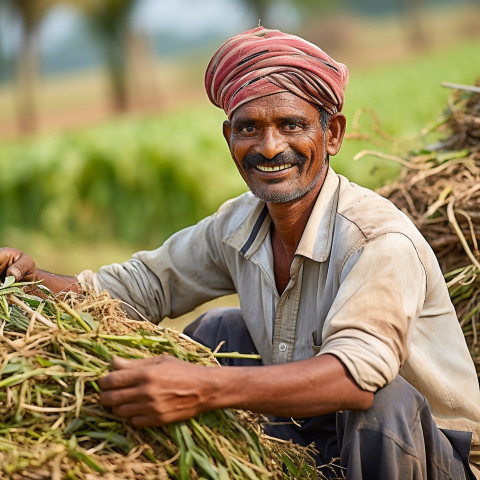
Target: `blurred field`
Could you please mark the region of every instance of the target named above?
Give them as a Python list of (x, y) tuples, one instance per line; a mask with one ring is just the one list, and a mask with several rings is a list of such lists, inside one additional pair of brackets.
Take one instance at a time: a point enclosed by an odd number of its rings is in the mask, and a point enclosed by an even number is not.
[[(244, 191), (245, 187), (231, 160), (221, 132), (224, 114), (209, 104), (202, 87), (205, 59), (196, 58), (187, 66), (176, 61), (163, 62), (154, 73), (158, 90), (148, 97), (139, 96), (132, 114), (114, 118), (110, 114), (101, 72), (93, 71), (74, 76), (58, 77), (40, 82), (40, 136), (18, 139), (14, 120), (15, 110), (11, 85), (0, 88), (0, 153), (0, 244), (14, 246), (30, 253), (41, 267), (55, 272), (68, 274), (126, 259), (136, 250), (155, 248), (174, 232), (197, 221), (216, 210), (221, 202)], [(376, 149), (385, 152), (400, 153), (418, 144), (420, 130), (438, 117), (445, 105), (450, 91), (440, 86), (442, 81), (473, 84), (480, 73), (478, 63), (480, 42), (477, 36), (443, 43), (440, 48), (401, 52), (392, 49), (379, 64), (368, 58), (369, 51), (346, 56), (350, 74), (345, 110), (349, 123), (347, 136), (340, 154), (331, 161), (335, 169), (357, 183), (375, 188), (395, 178), (400, 168), (389, 162), (366, 158), (356, 163), (351, 159), (361, 149)], [(235, 296), (218, 301), (214, 305), (237, 304)], [(379, 127), (384, 134), (374, 133), (374, 127)]]

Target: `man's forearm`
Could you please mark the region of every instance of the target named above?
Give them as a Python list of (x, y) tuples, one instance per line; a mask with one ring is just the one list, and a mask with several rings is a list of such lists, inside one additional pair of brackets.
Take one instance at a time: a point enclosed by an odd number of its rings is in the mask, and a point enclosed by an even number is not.
[(339, 359), (331, 355), (323, 355), (311, 359), (279, 365), (259, 367), (227, 367), (212, 371), (212, 379), (217, 394), (210, 400), (211, 404), (206, 409), (231, 407), (250, 410), (256, 412), (281, 416), (306, 417), (325, 414), (344, 409), (364, 410), (369, 408), (373, 401), (373, 393), (361, 389), (355, 382)]
[(131, 360), (115, 357), (112, 363), (114, 371), (97, 381), (101, 389), (100, 400), (106, 406), (111, 406), (115, 414), (129, 419), (135, 426), (157, 426), (188, 419), (203, 412), (223, 408), (235, 408), (288, 417), (306, 417), (320, 415), (343, 409), (368, 409), (373, 401), (373, 393), (360, 389), (347, 372), (341, 361), (331, 354), (281, 365), (252, 367), (223, 367), (215, 368), (192, 364), (164, 355), (159, 357)]
[(58, 293), (62, 291), (73, 291), (78, 293), (82, 291), (75, 276), (69, 276), (59, 275), (37, 269), (37, 275), (36, 273), (37, 280), (42, 280), (42, 284), (48, 288), (54, 293)]

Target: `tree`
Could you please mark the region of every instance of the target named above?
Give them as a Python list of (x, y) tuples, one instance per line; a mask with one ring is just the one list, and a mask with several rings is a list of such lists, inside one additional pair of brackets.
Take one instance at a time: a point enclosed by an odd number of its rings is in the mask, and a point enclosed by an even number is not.
[[(270, 16), (272, 9), (280, 3), (276, 0), (242, 0), (242, 1), (250, 11), (253, 11), (260, 24), (268, 28), (274, 28), (274, 26), (269, 25)], [(284, 0), (284, 2), (293, 6), (302, 18), (307, 18), (312, 11), (322, 8), (332, 8), (332, 1), (324, 0)], [(337, 5), (341, 3), (341, 0), (338, 0), (333, 3)]]
[(426, 4), (426, 0), (398, 0), (399, 9), (403, 17), (405, 24), (405, 29), (407, 36), (407, 40), (412, 48), (426, 47), (428, 39), (425, 29), (424, 15), (424, 11)]
[(112, 101), (114, 109), (118, 111), (125, 111), (128, 106), (128, 92), (127, 75), (128, 63), (126, 49), (130, 27), (130, 17), (137, 0), (65, 0), (75, 6), (82, 12), (101, 48), (108, 69), (112, 93)]
[(37, 125), (37, 111), (35, 97), (35, 81), (38, 59), (35, 40), (38, 32), (38, 28), (47, 13), (54, 5), (59, 3), (59, 0), (0, 0), (0, 4), (6, 5), (6, 10), (20, 23), (22, 30), (21, 41), (16, 63), (16, 73), (18, 85), (18, 117), (20, 130), (24, 133), (29, 133), (35, 130)]
[(252, 10), (257, 18), (259, 22), (259, 24), (264, 25), (268, 25), (268, 20), (270, 7), (273, 3), (273, 0), (243, 0), (243, 2), (247, 7), (247, 9)]

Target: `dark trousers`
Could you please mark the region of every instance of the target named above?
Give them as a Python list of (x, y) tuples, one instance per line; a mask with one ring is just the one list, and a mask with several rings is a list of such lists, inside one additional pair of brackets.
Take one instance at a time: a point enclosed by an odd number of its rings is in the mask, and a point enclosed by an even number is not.
[[(326, 415), (302, 419), (295, 419), (274, 417), (265, 430), (267, 434), (306, 446), (314, 442), (319, 453), (316, 457), (317, 465), (327, 465), (332, 458), (338, 457), (348, 480), (476, 480), (468, 464), (472, 433), (438, 429), (432, 418), (428, 401), (400, 375), (389, 384), (375, 393), (373, 406), (365, 411), (339, 411)], [(187, 326), (184, 332), (193, 339), (213, 349), (224, 342), (219, 351), (228, 352), (257, 353), (239, 308), (220, 308), (209, 311)], [(222, 359), (221, 364), (229, 366), (247, 366), (262, 365), (260, 360)], [(329, 467), (324, 467), (321, 472), (328, 478), (337, 474)]]

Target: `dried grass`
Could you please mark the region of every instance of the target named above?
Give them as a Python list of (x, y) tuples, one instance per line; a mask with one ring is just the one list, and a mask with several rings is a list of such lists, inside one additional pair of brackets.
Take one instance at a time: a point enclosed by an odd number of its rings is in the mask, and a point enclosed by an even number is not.
[(69, 294), (57, 299), (31, 286), (28, 293), (18, 284), (6, 283), (0, 289), (0, 317), (3, 321), (0, 330), (0, 476), (4, 479), (61, 480), (87, 480), (100, 477), (107, 480), (220, 479), (244, 479), (323, 478), (317, 471), (309, 450), (286, 442), (279, 442), (264, 435), (260, 417), (247, 412), (227, 410), (204, 413), (197, 418), (159, 428), (135, 428), (113, 414), (99, 403), (96, 380), (109, 369), (110, 360), (114, 354), (129, 358), (140, 358), (166, 353), (187, 361), (219, 368), (211, 351), (176, 332), (129, 319), (119, 302), (110, 299), (106, 293), (98, 297)]
[(434, 250), (444, 273), (457, 314), (477, 369), (480, 375), (480, 348), (478, 334), (480, 327), (480, 252), (479, 248), (480, 228), (480, 94), (477, 87), (466, 87), (453, 90), (445, 114), (433, 125), (422, 132), (426, 139), (433, 135), (443, 138), (419, 151), (412, 152), (400, 160), (404, 168), (399, 180), (376, 191), (389, 199), (408, 216), (412, 219)]

